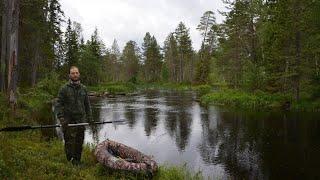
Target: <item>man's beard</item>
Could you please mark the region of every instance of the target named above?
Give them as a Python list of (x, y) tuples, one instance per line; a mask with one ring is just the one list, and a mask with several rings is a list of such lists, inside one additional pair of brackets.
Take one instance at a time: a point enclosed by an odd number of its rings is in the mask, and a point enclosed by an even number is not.
[(71, 79), (71, 81), (76, 82), (80, 80), (80, 78), (76, 78), (78, 79)]
[(79, 77), (75, 79), (70, 78), (71, 81), (74, 82), (79, 82), (80, 81), (80, 77)]

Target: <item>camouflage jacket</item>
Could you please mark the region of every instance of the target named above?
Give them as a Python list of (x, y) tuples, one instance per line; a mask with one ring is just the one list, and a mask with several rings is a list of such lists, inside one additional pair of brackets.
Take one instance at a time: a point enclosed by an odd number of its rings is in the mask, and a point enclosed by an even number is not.
[[(88, 122), (92, 122), (93, 121), (92, 116), (92, 112), (91, 108), (86, 87), (82, 84), (77, 85), (73, 84), (70, 81), (63, 86), (62, 86), (60, 90), (59, 89), (58, 97), (55, 109), (56, 109), (57, 117), (60, 118), (65, 116), (66, 115), (70, 116), (83, 117), (87, 117), (85, 118)], [(78, 119), (82, 119), (84, 118), (80, 118)]]

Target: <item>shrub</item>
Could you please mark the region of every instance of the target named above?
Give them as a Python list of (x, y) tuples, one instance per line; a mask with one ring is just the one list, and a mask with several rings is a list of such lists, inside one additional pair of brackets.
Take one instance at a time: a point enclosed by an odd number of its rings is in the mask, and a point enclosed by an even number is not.
[(197, 86), (193, 89), (197, 92), (198, 92), (199, 95), (202, 96), (209, 93), (210, 91), (211, 93), (212, 87), (209, 85), (201, 85)]

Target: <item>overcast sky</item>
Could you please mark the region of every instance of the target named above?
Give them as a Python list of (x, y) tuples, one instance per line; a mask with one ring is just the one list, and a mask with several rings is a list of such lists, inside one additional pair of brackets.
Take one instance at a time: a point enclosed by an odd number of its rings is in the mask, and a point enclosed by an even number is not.
[(76, 21), (82, 24), (84, 38), (88, 39), (96, 27), (97, 27), (100, 36), (108, 49), (116, 38), (121, 50), (127, 41), (132, 40), (137, 42), (141, 46), (145, 33), (149, 32), (156, 37), (158, 43), (162, 46), (167, 35), (175, 30), (180, 21), (184, 22), (189, 29), (194, 48), (198, 51), (201, 41), (200, 33), (196, 28), (199, 23), (200, 19), (204, 12), (210, 10), (215, 12), (218, 23), (224, 19), (218, 12), (217, 10), (224, 11), (225, 9), (221, 0), (61, 0), (62, 9), (64, 10), (66, 19), (70, 17), (72, 21)]

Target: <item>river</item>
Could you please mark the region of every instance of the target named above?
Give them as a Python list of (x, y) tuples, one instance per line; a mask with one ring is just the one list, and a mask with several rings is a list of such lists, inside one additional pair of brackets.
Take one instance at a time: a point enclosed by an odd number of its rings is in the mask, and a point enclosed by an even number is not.
[(212, 179), (288, 179), (320, 178), (319, 174), (320, 166), (320, 113), (258, 112), (251, 112), (228, 109), (215, 106), (203, 107), (196, 101), (196, 94), (191, 91), (156, 91), (148, 90), (133, 96), (121, 96), (113, 98), (103, 98), (92, 102), (94, 119), (102, 121), (126, 119), (127, 125), (115, 125), (107, 124), (99, 126), (97, 130), (87, 129), (85, 135), (86, 143), (96, 144), (108, 138), (120, 142), (137, 149), (146, 154), (152, 155), (159, 164), (170, 165), (185, 165), (194, 172), (201, 171), (205, 177)]

